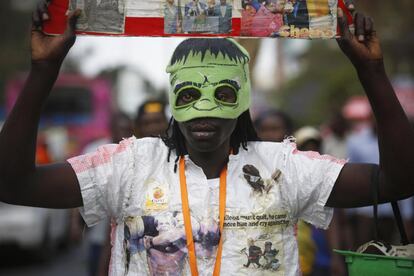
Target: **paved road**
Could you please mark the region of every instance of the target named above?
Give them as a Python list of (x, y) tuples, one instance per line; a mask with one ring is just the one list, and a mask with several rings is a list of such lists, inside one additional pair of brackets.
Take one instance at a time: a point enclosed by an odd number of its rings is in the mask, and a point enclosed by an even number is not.
[(68, 249), (58, 251), (48, 262), (41, 262), (37, 261), (29, 254), (16, 249), (3, 246), (0, 246), (0, 276), (57, 276), (55, 275), (64, 276), (87, 276), (86, 245), (80, 245), (78, 246), (73, 246)]

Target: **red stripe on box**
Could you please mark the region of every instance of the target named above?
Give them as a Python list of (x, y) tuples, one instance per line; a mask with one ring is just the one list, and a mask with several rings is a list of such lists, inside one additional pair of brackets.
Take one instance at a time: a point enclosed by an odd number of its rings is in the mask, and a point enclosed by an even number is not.
[(127, 17), (125, 20), (125, 34), (132, 36), (163, 36), (164, 24), (164, 19), (160, 17)]
[(125, 35), (130, 36), (183, 36), (187, 37), (192, 36), (198, 37), (203, 36), (211, 37), (210, 36), (216, 37), (217, 36), (240, 36), (241, 18), (232, 18), (232, 32), (229, 34), (172, 34), (164, 35), (164, 19), (161, 17), (127, 17), (125, 23)]
[[(125, 22), (124, 34), (111, 34), (88, 32), (78, 32), (78, 34), (99, 35), (131, 36), (184, 36), (186, 37), (191, 36), (195, 37), (204, 36), (210, 37), (223, 36), (240, 36), (241, 18), (232, 18), (232, 32), (229, 34), (184, 34), (164, 35), (164, 19), (161, 17), (126, 17)], [(65, 31), (66, 25), (66, 12), (68, 8), (68, 4), (67, 0), (54, 0), (49, 7), (49, 12), (51, 15), (51, 20), (45, 23), (44, 28), (44, 32), (51, 34), (61, 34)]]
[[(184, 34), (164, 35), (164, 19), (161, 17), (125, 17), (125, 28), (123, 34), (114, 34), (118, 36), (186, 36), (184, 37), (193, 36), (197, 37), (202, 36), (231, 36), (235, 37), (240, 36), (241, 24), (241, 18), (232, 18), (232, 31), (228, 34)], [(49, 34), (61, 34), (65, 31), (67, 18), (66, 13), (68, 9), (69, 0), (53, 0), (48, 7), (51, 18), (52, 19), (44, 23), (44, 31)], [(86, 32), (78, 32), (78, 34), (99, 35), (113, 35), (113, 34)]]
[(48, 8), (51, 19), (48, 21), (44, 23), (44, 30), (46, 33), (53, 34), (61, 34), (65, 31), (66, 27), (66, 13), (68, 9), (68, 0), (55, 0), (50, 2), (50, 4)]
[[(349, 10), (345, 4), (344, 0), (338, 0), (338, 8), (342, 9), (346, 17), (347, 17), (348, 25), (352, 25), (353, 23), (353, 18), (352, 14)], [(337, 27), (337, 35), (339, 36), (341, 35), (339, 25)]]

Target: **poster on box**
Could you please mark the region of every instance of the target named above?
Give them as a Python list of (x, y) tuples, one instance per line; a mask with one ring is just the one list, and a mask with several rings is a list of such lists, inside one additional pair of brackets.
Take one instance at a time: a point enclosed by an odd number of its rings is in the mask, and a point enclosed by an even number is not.
[(278, 37), (301, 38), (332, 38), (336, 36), (337, 4), (337, 0), (267, 0), (263, 1), (255, 0), (242, 0), (241, 36), (258, 37)]
[(227, 34), (231, 32), (232, 23), (233, 5), (231, 0), (209, 0), (205, 1), (183, 0), (166, 0), (164, 6), (164, 34)]
[(58, 34), (64, 31), (67, 13), (76, 9), (81, 9), (81, 14), (77, 26), (78, 34), (137, 36), (185, 36), (260, 37), (313, 39), (320, 38), (335, 38), (337, 33), (337, 6), (343, 6), (343, 0), (53, 0), (49, 7), (52, 19), (45, 27), (46, 32), (52, 34)]
[(120, 34), (124, 33), (125, 7), (125, 0), (69, 0), (69, 10), (81, 9), (81, 14), (78, 19), (77, 28), (80, 31), (102, 33), (109, 33)]

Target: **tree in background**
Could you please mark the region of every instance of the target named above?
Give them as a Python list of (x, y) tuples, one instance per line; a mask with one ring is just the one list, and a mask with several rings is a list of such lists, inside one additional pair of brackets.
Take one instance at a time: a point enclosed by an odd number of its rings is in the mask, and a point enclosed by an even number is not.
[[(331, 111), (338, 110), (349, 96), (361, 93), (362, 88), (356, 79), (352, 68), (339, 52), (334, 41), (311, 41), (307, 50), (297, 59), (300, 64), (300, 73), (295, 77), (289, 80), (289, 72), (286, 72), (286, 81), (283, 86), (270, 93), (273, 101), (278, 103), (281, 108), (289, 111), (298, 124), (316, 124), (322, 122)], [(382, 41), (387, 63), (388, 71), (391, 76), (405, 75), (412, 78), (414, 75), (414, 33), (411, 29), (414, 24), (414, 17), (410, 16), (414, 8), (414, 1), (410, 0), (378, 1), (362, 0), (355, 0), (357, 8), (371, 15), (374, 19)], [(27, 34), (30, 22), (30, 15), (37, 0), (1, 0), (0, 5), (0, 22), (2, 27), (2, 38), (0, 42), (0, 106), (3, 102), (5, 82), (17, 72), (26, 71), (29, 66), (28, 36), (16, 35), (22, 33)], [(250, 51), (254, 62), (257, 53), (259, 42), (255, 40), (246, 41), (246, 46)], [(75, 71), (79, 61), (74, 61), (66, 66), (71, 71)], [(281, 40), (280, 44), (284, 44), (284, 51), (289, 50), (288, 41)], [(314, 69), (316, 64), (318, 69)], [(279, 75), (275, 72), (275, 77)]]
[[(283, 109), (288, 110), (298, 125), (305, 124), (318, 124), (326, 120), (329, 114), (340, 109), (348, 97), (362, 93), (362, 88), (355, 76), (355, 72), (336, 47), (334, 39), (327, 41), (311, 41), (307, 49), (298, 59), (301, 70), (297, 76), (287, 81), (283, 87), (276, 93), (272, 93), (274, 99)], [(414, 1), (408, 0), (382, 1), (355, 0), (358, 9), (373, 17), (375, 21), (377, 30), (380, 35), (387, 62), (387, 69), (391, 77), (395, 77), (403, 75), (412, 79), (414, 74), (414, 32), (411, 28), (414, 24), (414, 17), (410, 16), (414, 8)]]
[(31, 19), (30, 15), (35, 1), (23, 1), (2, 0), (0, 3), (0, 26), (2, 26), (0, 44), (0, 103), (2, 106), (3, 100), (5, 83), (15, 72), (22, 71), (29, 67), (30, 56), (28, 30), (30, 25)]
[[(17, 73), (26, 72), (30, 66), (29, 36), (30, 34), (29, 30), (31, 22), (31, 14), (34, 10), (38, 0), (2, 0), (0, 3), (0, 26), (2, 26), (0, 44), (0, 110), (4, 103), (4, 97), (5, 87), (8, 80), (14, 77)], [(79, 72), (80, 60), (68, 58), (65, 62), (63, 70), (67, 72)]]

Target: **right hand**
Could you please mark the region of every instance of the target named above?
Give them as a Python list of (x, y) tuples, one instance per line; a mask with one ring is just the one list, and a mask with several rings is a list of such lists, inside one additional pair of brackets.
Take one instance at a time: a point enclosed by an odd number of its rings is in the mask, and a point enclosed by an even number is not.
[(378, 37), (374, 28), (373, 20), (369, 17), (367, 17), (363, 14), (358, 12), (354, 14), (354, 21), (355, 33), (351, 32), (348, 25), (347, 19), (342, 10), (338, 8), (338, 21), (341, 37), (337, 39), (338, 44), (341, 49), (354, 65), (357, 70), (363, 69), (373, 65), (383, 67), (383, 56)]
[(50, 20), (50, 16), (47, 9), (50, 0), (42, 0), (38, 5), (32, 16), (31, 45), (31, 50), (32, 64), (41, 63), (47, 63), (56, 65), (60, 65), (62, 61), (63, 61), (69, 50), (73, 45), (76, 39), (75, 31), (76, 23), (81, 11), (77, 10), (70, 12), (67, 19), (67, 26), (65, 31), (62, 35), (54, 36), (43, 34), (43, 22)]

